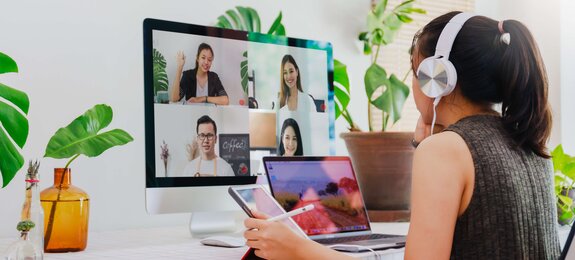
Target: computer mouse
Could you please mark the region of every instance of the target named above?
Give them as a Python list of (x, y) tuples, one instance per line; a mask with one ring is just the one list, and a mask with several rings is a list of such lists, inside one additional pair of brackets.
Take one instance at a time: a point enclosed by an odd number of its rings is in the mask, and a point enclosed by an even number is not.
[(227, 247), (232, 248), (245, 246), (246, 239), (245, 241), (245, 239), (241, 237), (223, 236), (212, 236), (201, 239), (200, 242), (204, 245), (212, 246)]

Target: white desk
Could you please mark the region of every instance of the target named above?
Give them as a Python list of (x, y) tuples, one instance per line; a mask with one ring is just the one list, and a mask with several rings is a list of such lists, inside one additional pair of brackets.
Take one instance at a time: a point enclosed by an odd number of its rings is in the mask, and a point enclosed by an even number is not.
[[(186, 227), (167, 227), (161, 228), (123, 230), (101, 232), (90, 232), (87, 249), (77, 253), (45, 254), (45, 259), (81, 259), (85, 260), (104, 259), (227, 259), (240, 259), (247, 250), (247, 247), (237, 248), (225, 248), (205, 246), (201, 245), (198, 239), (191, 237)], [(406, 235), (410, 223), (372, 223), (373, 230), (378, 233), (399, 234)], [(388, 249), (390, 250), (377, 251), (382, 259), (403, 259), (403, 249)], [(16, 239), (2, 238), (0, 242), (0, 256), (2, 256), (6, 249)], [(366, 259), (376, 259), (371, 252), (352, 255)]]

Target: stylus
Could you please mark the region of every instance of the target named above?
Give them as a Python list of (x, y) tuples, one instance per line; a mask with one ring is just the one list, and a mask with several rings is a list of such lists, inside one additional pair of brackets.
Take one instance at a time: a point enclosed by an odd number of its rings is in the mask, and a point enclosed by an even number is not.
[(299, 208), (283, 214), (267, 219), (267, 221), (278, 221), (283, 220), (289, 217), (290, 217), (309, 211), (314, 209), (314, 205), (313, 204), (309, 204), (309, 205)]

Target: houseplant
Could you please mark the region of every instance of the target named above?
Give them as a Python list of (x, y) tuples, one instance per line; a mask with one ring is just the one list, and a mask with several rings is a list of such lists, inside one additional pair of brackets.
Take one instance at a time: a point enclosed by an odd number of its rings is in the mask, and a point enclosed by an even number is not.
[[(7, 101), (8, 103), (0, 101), (0, 124), (4, 127), (0, 129), (0, 161), (0, 171), (2, 175), (2, 188), (7, 186), (24, 164), (24, 159), (16, 145), (21, 149), (25, 144), (28, 136), (29, 128), (27, 117), (29, 106), (29, 100), (27, 94), (23, 92), (0, 83), (0, 97)], [(0, 74), (13, 72), (18, 73), (18, 67), (16, 63), (12, 58), (5, 54), (0, 52)]]
[[(402, 2), (393, 8), (389, 8), (387, 0), (383, 0), (376, 3), (372, 1), (372, 8), (367, 17), (367, 31), (359, 33), (358, 39), (364, 43), (364, 54), (371, 55), (371, 64), (366, 71), (364, 77), (365, 91), (369, 101), (367, 109), (368, 113), (369, 132), (363, 132), (357, 127), (348, 111), (344, 110), (342, 114), (349, 125), (350, 132), (340, 134), (345, 141), (356, 171), (368, 211), (372, 220), (381, 221), (388, 221), (407, 220), (409, 216), (409, 211), (413, 149), (411, 142), (413, 132), (385, 132), (388, 128), (400, 119), (403, 105), (409, 94), (409, 87), (404, 83), (406, 76), (401, 80), (393, 74), (388, 74), (384, 68), (376, 63), (382, 47), (393, 42), (395, 36), (402, 26), (414, 20), (409, 16), (415, 13), (424, 14), (424, 10), (413, 7), (414, 0), (409, 0)], [(382, 129), (374, 129), (372, 119), (372, 109), (379, 109), (382, 113)]]
[(551, 153), (552, 157), (554, 172), (554, 189), (557, 200), (558, 222), (562, 225), (567, 225), (572, 223), (575, 218), (575, 207), (574, 203), (575, 193), (575, 157), (565, 154), (562, 145), (558, 145)]
[(81, 155), (95, 157), (112, 147), (126, 144), (134, 140), (128, 133), (120, 129), (116, 129), (101, 133), (98, 133), (112, 122), (113, 114), (111, 107), (103, 104), (98, 104), (74, 120), (67, 126), (59, 129), (49, 140), (44, 157), (59, 158), (65, 158), (69, 159), (64, 168), (56, 168), (54, 172), (54, 185), (42, 191), (40, 195), (45, 214), (45, 227), (44, 248), (46, 252), (64, 252), (81, 251), (85, 249), (87, 242), (89, 207), (89, 197), (85, 192), (71, 184), (71, 177), (70, 164)]

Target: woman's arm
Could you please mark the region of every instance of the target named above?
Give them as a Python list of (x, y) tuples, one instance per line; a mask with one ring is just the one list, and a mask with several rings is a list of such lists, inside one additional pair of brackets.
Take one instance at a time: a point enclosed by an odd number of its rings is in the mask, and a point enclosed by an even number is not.
[(415, 152), (413, 162), (411, 200), (411, 212), (410, 227), (406, 246), (405, 259), (446, 259), (450, 257), (456, 221), (458, 216), (465, 210), (466, 206), (462, 206), (462, 197), (466, 189), (473, 185), (472, 177), (474, 173), (473, 163), (470, 152), (462, 138), (454, 132), (443, 132), (427, 138), (419, 145)]
[[(255, 254), (261, 258), (270, 259), (332, 259), (336, 260), (341, 259), (355, 259), (350, 256), (344, 254), (328, 248), (311, 240), (299, 236), (292, 231), (289, 227), (282, 223), (276, 222), (270, 222), (260, 219), (249, 218), (245, 220), (244, 224), (248, 230), (243, 234), (247, 241), (247, 245), (255, 249)], [(256, 216), (259, 215), (255, 212)]]
[(187, 102), (192, 103), (210, 103), (218, 105), (227, 105), (229, 104), (229, 100), (227, 96), (218, 96), (214, 97), (206, 96), (201, 96), (199, 97), (191, 97), (191, 98), (187, 100)]
[(170, 95), (170, 101), (172, 102), (176, 102), (180, 100), (181, 99), (180, 94), (180, 83), (185, 62), (185, 57), (182, 51), (178, 51), (176, 59), (177, 61), (176, 75), (175, 75)]

